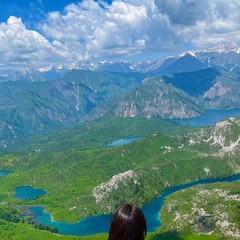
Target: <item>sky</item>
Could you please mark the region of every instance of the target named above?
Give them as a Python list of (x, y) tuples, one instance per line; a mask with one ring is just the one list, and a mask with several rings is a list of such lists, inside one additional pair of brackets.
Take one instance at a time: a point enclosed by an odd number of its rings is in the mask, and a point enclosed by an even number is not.
[(119, 59), (140, 61), (160, 59), (170, 55), (176, 55), (184, 51), (212, 47), (216, 45), (236, 42), (240, 42), (240, 0), (234, 0), (80, 0), (0, 0), (0, 69), (14, 68), (37, 68), (79, 61), (110, 61)]

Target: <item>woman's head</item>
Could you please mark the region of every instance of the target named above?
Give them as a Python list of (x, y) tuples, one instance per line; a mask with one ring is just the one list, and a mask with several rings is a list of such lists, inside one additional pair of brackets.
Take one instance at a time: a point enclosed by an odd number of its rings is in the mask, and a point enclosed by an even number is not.
[(125, 203), (119, 207), (113, 215), (110, 227), (108, 240), (144, 240), (147, 232), (146, 220), (141, 210), (137, 207), (131, 204), (127, 203)]

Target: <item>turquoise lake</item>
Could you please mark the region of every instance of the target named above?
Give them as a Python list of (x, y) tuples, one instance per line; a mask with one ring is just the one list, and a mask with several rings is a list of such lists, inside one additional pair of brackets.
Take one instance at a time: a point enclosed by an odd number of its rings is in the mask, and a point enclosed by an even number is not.
[[(168, 121), (178, 123), (182, 125), (188, 125), (196, 127), (206, 126), (207, 125), (212, 125), (219, 121), (223, 120), (230, 117), (236, 117), (240, 116), (240, 109), (233, 109), (229, 110), (206, 110), (205, 114), (199, 117), (194, 118), (182, 119), (172, 119)], [(124, 145), (139, 139), (143, 137), (141, 136), (137, 136), (135, 137), (130, 137), (125, 139), (121, 139), (105, 145), (106, 146), (119, 146)]]
[(7, 175), (13, 172), (14, 171), (4, 170), (0, 170), (0, 177)]
[[(41, 189), (34, 188), (30, 186), (22, 186), (15, 189), (15, 193), (14, 197), (20, 200), (29, 199), (31, 200), (42, 196), (47, 192)], [(0, 170), (0, 177), (5, 176), (13, 172), (14, 171), (4, 170)]]
[(128, 138), (115, 141), (111, 143), (104, 145), (107, 146), (119, 146), (124, 145), (139, 139), (143, 137), (141, 136), (135, 136), (137, 137), (132, 137)]
[(42, 190), (43, 189), (38, 189), (28, 186), (21, 186), (23, 187), (19, 187), (15, 189), (15, 193), (14, 197), (22, 201), (23, 200), (27, 199), (32, 200), (36, 198), (40, 197), (46, 194), (46, 191)]

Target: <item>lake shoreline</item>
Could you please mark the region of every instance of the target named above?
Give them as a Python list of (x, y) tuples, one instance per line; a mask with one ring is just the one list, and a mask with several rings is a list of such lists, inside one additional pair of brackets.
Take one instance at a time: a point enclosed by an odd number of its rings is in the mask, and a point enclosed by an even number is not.
[(171, 123), (176, 123), (184, 126), (187, 125), (194, 127), (201, 127), (209, 125), (212, 125), (219, 121), (223, 121), (224, 119), (231, 118), (231, 117), (235, 118), (240, 116), (240, 109), (219, 110), (213, 109), (207, 109), (205, 113), (202, 115), (198, 117), (191, 118), (175, 119), (168, 119), (167, 121)]
[[(105, 214), (94, 216), (90, 216), (81, 219), (75, 223), (61, 222), (54, 221), (52, 214), (47, 212), (45, 207), (37, 205), (33, 206), (24, 206), (29, 213), (33, 213), (28, 220), (33, 221), (33, 219), (36, 223), (40, 223), (52, 226), (58, 228), (59, 234), (63, 235), (80, 236), (84, 236), (97, 234), (102, 233), (107, 233), (111, 218), (112, 214)], [(211, 184), (219, 182), (229, 182), (240, 181), (240, 173), (234, 175), (212, 178), (208, 178), (197, 180), (179, 185), (172, 186), (164, 189), (159, 196), (141, 208), (145, 215), (147, 219), (148, 225), (152, 223), (152, 226), (148, 226), (148, 233), (153, 232), (157, 229), (161, 227), (162, 225), (160, 217), (160, 212), (164, 204), (164, 199), (170, 195), (178, 191), (195, 186), (201, 184)], [(98, 231), (91, 234), (92, 226), (98, 224), (102, 221), (101, 217), (105, 218), (105, 228), (102, 229), (102, 231)], [(81, 229), (81, 224), (90, 225), (88, 230), (84, 226), (81, 232), (76, 232), (72, 234), (69, 232), (69, 228), (76, 228)], [(149, 211), (149, 206), (153, 203), (154, 212)], [(36, 215), (34, 211), (37, 208), (37, 212), (40, 212), (41, 219)], [(59, 230), (58, 224), (61, 228)], [(24, 217), (28, 217), (25, 214)], [(67, 229), (65, 233), (64, 229)], [(154, 221), (151, 220), (154, 219)]]

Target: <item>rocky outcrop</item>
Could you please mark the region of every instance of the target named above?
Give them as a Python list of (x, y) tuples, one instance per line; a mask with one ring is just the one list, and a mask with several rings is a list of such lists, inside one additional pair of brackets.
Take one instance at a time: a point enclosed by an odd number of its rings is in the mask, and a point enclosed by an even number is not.
[(217, 123), (213, 126), (205, 128), (203, 128), (188, 135), (189, 143), (189, 145), (193, 146), (195, 145), (196, 147), (201, 145), (202, 144), (206, 143), (206, 147), (204, 149), (205, 152), (207, 148), (210, 148), (209, 154), (212, 150), (212, 155), (224, 156), (227, 154), (233, 155), (239, 147), (240, 145), (240, 118), (230, 118), (225, 120)]
[(94, 188), (93, 193), (92, 193), (96, 200), (96, 203), (98, 203), (102, 201), (103, 199), (107, 198), (108, 194), (112, 191), (117, 189), (119, 184), (121, 183), (125, 183), (126, 181), (130, 179), (134, 180), (135, 184), (137, 184), (137, 175), (134, 171), (130, 170), (123, 173), (118, 173), (120, 174), (115, 175), (107, 182), (103, 183), (98, 186)]

